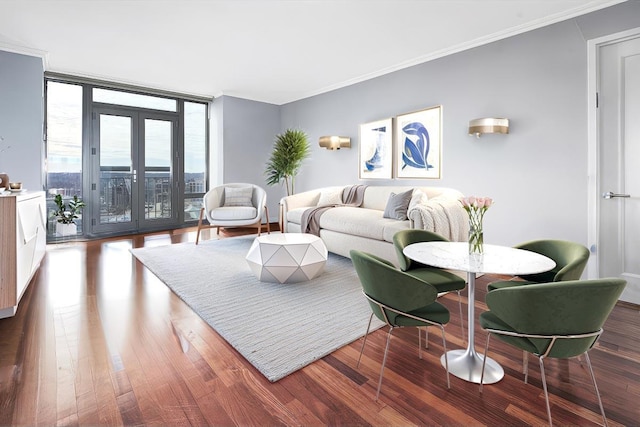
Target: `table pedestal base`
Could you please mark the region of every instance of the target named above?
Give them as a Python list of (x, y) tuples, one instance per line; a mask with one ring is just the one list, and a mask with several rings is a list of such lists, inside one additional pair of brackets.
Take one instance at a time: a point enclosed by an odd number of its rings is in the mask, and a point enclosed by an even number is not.
[[(483, 357), (473, 351), (467, 350), (453, 350), (446, 353), (448, 360), (448, 370), (450, 374), (467, 381), (480, 384), (482, 372)], [(504, 375), (504, 370), (497, 362), (490, 358), (487, 358), (485, 368), (483, 384), (492, 384), (501, 380)], [(441, 355), (441, 363), (443, 367), (446, 367), (445, 355)]]

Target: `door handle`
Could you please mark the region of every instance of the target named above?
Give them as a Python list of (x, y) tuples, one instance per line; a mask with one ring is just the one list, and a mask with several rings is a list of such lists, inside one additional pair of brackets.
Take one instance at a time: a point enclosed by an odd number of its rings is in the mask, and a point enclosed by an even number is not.
[(627, 198), (632, 197), (628, 194), (620, 194), (610, 191), (602, 194), (603, 199), (620, 198)]

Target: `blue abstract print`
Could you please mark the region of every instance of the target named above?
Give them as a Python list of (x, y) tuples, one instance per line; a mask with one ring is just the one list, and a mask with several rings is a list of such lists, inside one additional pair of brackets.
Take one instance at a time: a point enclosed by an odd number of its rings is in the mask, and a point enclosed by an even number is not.
[(385, 156), (384, 147), (384, 136), (386, 132), (386, 126), (370, 130), (376, 135), (376, 146), (374, 154), (371, 159), (370, 159), (365, 162), (365, 166), (368, 171), (372, 171), (375, 169), (384, 167)]
[(407, 165), (415, 168), (428, 170), (434, 167), (428, 163), (428, 157), (430, 146), (429, 133), (423, 124), (419, 122), (412, 122), (403, 127), (402, 129), (405, 136), (404, 147), (402, 154), (403, 163), (402, 168), (403, 170)]

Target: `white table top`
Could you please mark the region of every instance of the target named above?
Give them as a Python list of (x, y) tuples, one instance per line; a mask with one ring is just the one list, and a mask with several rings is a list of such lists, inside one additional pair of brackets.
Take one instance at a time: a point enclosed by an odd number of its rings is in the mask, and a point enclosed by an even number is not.
[(260, 243), (270, 244), (287, 245), (309, 244), (321, 240), (319, 237), (312, 234), (304, 233), (273, 233), (271, 234), (263, 234), (256, 238)]
[(458, 270), (473, 273), (486, 273), (515, 275), (539, 273), (550, 270), (555, 267), (555, 262), (546, 256), (533, 252), (509, 247), (484, 244), (484, 255), (468, 255), (468, 242), (422, 242), (409, 245), (403, 251), (406, 256), (421, 263), (447, 269)]

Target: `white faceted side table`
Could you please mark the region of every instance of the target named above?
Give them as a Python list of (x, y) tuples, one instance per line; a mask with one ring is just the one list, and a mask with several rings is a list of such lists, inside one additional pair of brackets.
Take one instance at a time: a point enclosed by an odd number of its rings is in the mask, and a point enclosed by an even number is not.
[(280, 234), (270, 234), (257, 237), (248, 252), (246, 259), (252, 271), (259, 280), (265, 282), (292, 283), (310, 280), (319, 275), (322, 271), (326, 263), (328, 254), (326, 247), (320, 238), (312, 234), (300, 233), (284, 233)]

